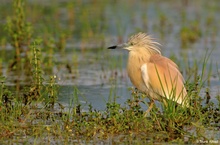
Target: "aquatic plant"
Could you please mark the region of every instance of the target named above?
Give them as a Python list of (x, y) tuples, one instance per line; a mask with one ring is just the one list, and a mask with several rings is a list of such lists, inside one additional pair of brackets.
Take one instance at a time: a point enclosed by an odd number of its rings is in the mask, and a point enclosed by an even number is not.
[(15, 54), (13, 63), (8, 67), (11, 69), (22, 70), (22, 64), (21, 66), (22, 60), (21, 53), (23, 53), (25, 54), (24, 59), (28, 59), (27, 55), (27, 51), (28, 52), (32, 34), (32, 27), (30, 23), (26, 20), (25, 9), (25, 4), (24, 0), (14, 0), (13, 3), (13, 14), (14, 15), (7, 17), (6, 29), (8, 33), (8, 42), (12, 45), (15, 50)]

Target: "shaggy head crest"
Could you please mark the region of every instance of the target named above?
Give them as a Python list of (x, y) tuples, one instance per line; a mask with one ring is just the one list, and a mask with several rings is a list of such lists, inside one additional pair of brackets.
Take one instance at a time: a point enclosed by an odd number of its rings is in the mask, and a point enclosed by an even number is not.
[(140, 33), (131, 36), (128, 41), (128, 44), (132, 46), (141, 46), (146, 48), (157, 53), (161, 54), (160, 48), (157, 46), (160, 45), (158, 42), (153, 41), (153, 38), (152, 38), (148, 35), (146, 33), (138, 32)]

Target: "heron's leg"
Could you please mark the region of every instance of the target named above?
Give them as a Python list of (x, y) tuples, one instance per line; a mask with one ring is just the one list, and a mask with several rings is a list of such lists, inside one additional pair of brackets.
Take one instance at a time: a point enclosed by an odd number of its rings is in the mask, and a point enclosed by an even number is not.
[(146, 117), (149, 112), (150, 112), (153, 107), (154, 103), (154, 100), (151, 100), (149, 103), (149, 107), (148, 108), (144, 114), (144, 117)]

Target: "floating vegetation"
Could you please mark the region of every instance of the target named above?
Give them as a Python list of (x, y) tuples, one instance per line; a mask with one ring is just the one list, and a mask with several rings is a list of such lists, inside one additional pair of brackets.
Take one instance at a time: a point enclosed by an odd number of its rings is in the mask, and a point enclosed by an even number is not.
[(199, 23), (196, 21), (194, 22), (188, 26), (183, 26), (180, 32), (181, 40), (182, 47), (185, 48), (190, 44), (194, 43), (200, 39), (202, 35), (201, 33), (202, 33), (200, 29)]

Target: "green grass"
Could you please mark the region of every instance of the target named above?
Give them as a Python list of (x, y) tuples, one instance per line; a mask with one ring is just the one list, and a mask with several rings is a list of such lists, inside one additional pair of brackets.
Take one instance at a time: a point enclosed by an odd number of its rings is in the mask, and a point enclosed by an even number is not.
[[(210, 83), (210, 79), (213, 73), (211, 65), (208, 66), (211, 52), (207, 51), (206, 55), (200, 59), (193, 59), (193, 65), (189, 65), (189, 56), (185, 55), (184, 59), (184, 63), (179, 62), (183, 67), (180, 68), (186, 76), (186, 87), (190, 96), (190, 108), (184, 108), (175, 104), (174, 102), (167, 100), (167, 105), (160, 102), (156, 103), (148, 116), (144, 116), (148, 103), (145, 95), (140, 93), (133, 89), (129, 89), (131, 96), (124, 104), (118, 104), (117, 99), (118, 79), (121, 77), (117, 75), (123, 72), (123, 64), (124, 60), (123, 55), (112, 56), (105, 48), (105, 37), (115, 34), (120, 37), (116, 38), (118, 42), (123, 41), (123, 36), (127, 30), (123, 25), (132, 22), (130, 27), (136, 30), (143, 30), (135, 20), (139, 18), (129, 9), (135, 4), (131, 1), (124, 3), (107, 1), (106, 3), (94, 1), (88, 2), (59, 2), (55, 1), (49, 5), (35, 2), (31, 3), (21, 0), (14, 0), (13, 3), (3, 3), (0, 7), (5, 10), (0, 13), (4, 15), (9, 14), (7, 18), (0, 15), (0, 19), (4, 21), (4, 25), (0, 23), (1, 26), (5, 28), (0, 30), (0, 49), (1, 53), (0, 68), (0, 143), (4, 144), (8, 143), (13, 144), (19, 143), (24, 144), (49, 144), (54, 142), (67, 144), (76, 143), (92, 143), (96, 144), (101, 143), (124, 144), (185, 143), (198, 143), (198, 141), (219, 140), (214, 133), (219, 133), (220, 109), (220, 97), (216, 93), (216, 104), (209, 100), (211, 92)], [(99, 64), (103, 73), (103, 79), (107, 80), (111, 87), (105, 109), (101, 110), (95, 109), (91, 104), (86, 106), (80, 103), (80, 92), (78, 86), (73, 86), (73, 93), (67, 107), (62, 103), (57, 101), (60, 89), (58, 84), (59, 76), (57, 71), (66, 72), (73, 77), (73, 81), (80, 76), (79, 68), (88, 63), (90, 65)], [(184, 18), (184, 23), (190, 22), (189, 24), (179, 28), (178, 33), (181, 43), (190, 46), (202, 39), (204, 32), (198, 22), (192, 22), (185, 13)], [(166, 13), (162, 8), (159, 12), (155, 12), (153, 16), (160, 18), (157, 26), (164, 25), (158, 31), (162, 36), (164, 41), (172, 30), (171, 26), (175, 26), (175, 19)], [(148, 4), (155, 7), (155, 3), (148, 2), (144, 2), (140, 5), (136, 4), (141, 10), (140, 14), (144, 19), (144, 27), (151, 30), (151, 17), (141, 5)], [(216, 17), (206, 16), (206, 25), (212, 27), (216, 21)], [(218, 34), (217, 30), (212, 34), (214, 27), (209, 31), (207, 26), (206, 32), (211, 35), (213, 40)], [(121, 14), (119, 9), (122, 5), (126, 5), (126, 10)], [(75, 53), (71, 55), (71, 59), (65, 59), (70, 51)], [(218, 81), (220, 79), (220, 75), (218, 71), (218, 64), (216, 63)], [(202, 96), (201, 90), (206, 90), (206, 94)], [(98, 54), (93, 59), (91, 53)], [(123, 18), (124, 15), (128, 15), (132, 17)], [(115, 21), (110, 20), (113, 14)], [(107, 13), (109, 8), (112, 15)], [(109, 15), (109, 20), (105, 17)], [(16, 76), (15, 79), (10, 76)], [(214, 11), (219, 12), (216, 8)], [(107, 74), (109, 69), (110, 75)], [(168, 24), (165, 20), (169, 20)]]
[[(16, 102), (12, 105), (7, 107), (3, 105), (1, 108), (1, 121), (2, 125), (1, 140), (15, 141), (21, 139), (25, 134), (27, 141), (29, 141), (34, 138), (40, 140), (44, 138), (51, 139), (57, 142), (61, 137), (63, 142), (64, 141), (78, 140), (79, 142), (102, 141), (110, 139), (117, 143), (127, 142), (132, 143), (139, 142), (143, 143), (154, 142), (170, 142), (195, 143), (196, 140), (200, 139), (207, 140), (205, 131), (214, 128), (215, 124), (214, 122), (219, 120), (219, 115), (216, 108), (211, 103), (204, 107), (197, 105), (189, 110), (186, 110), (179, 106), (174, 111), (172, 107), (162, 107), (162, 110), (156, 107), (154, 107), (149, 116), (144, 118), (144, 111), (140, 106), (142, 96), (133, 93), (133, 97), (123, 105), (113, 102), (106, 103), (106, 109), (103, 111), (98, 111), (91, 109), (87, 112), (82, 112), (79, 104), (67, 112), (61, 111), (64, 109), (56, 109), (56, 112), (48, 110), (44, 107), (40, 109), (34, 108), (37, 106), (24, 105), (20, 102)], [(18, 139), (9, 139), (16, 135)], [(188, 141), (183, 140), (186, 136)], [(77, 104), (74, 100), (75, 105)]]

